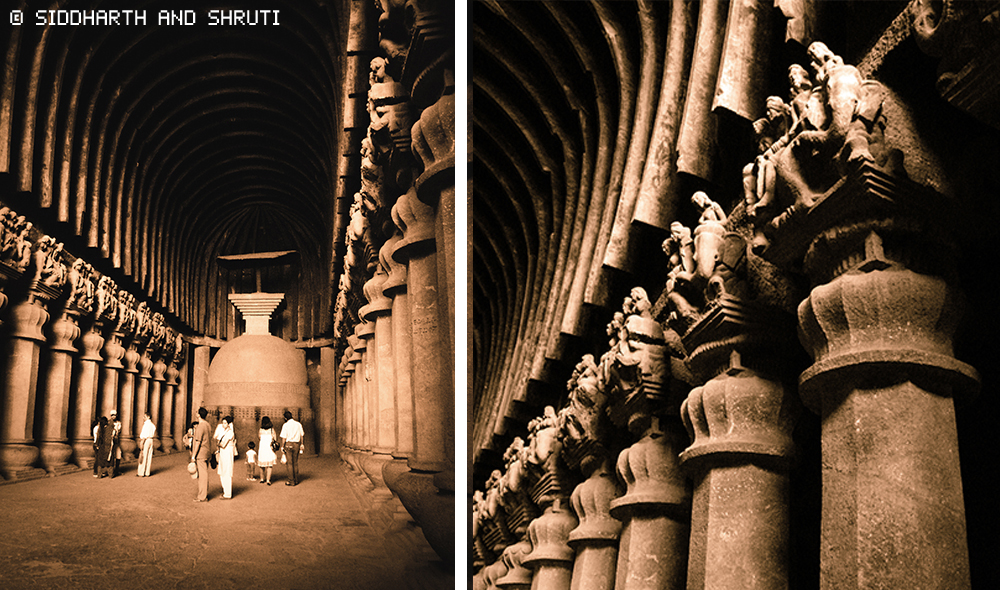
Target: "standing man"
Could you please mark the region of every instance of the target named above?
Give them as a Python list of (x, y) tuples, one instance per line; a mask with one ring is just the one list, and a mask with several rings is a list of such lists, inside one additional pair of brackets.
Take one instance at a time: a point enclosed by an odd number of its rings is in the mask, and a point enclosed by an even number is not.
[(153, 438), (155, 435), (156, 429), (151, 419), (150, 415), (147, 411), (144, 415), (144, 422), (139, 436), (140, 446), (140, 452), (137, 477), (147, 477), (150, 475), (151, 461), (153, 454)]
[(120, 436), (122, 424), (117, 415), (117, 410), (112, 410), (110, 414), (110, 418), (113, 429), (112, 460), (112, 477), (119, 474), (121, 458), (122, 458), (120, 444)]
[(193, 434), (191, 453), (191, 461), (196, 463), (198, 476), (198, 495), (195, 502), (208, 502), (208, 476), (209, 470), (208, 461), (211, 454), (210, 443), (211, 437), (210, 426), (206, 419), (209, 412), (203, 407), (198, 409), (199, 420)]
[(298, 455), (303, 452), (303, 442), (304, 430), (302, 426), (298, 421), (294, 420), (291, 412), (287, 410), (284, 413), (285, 422), (279, 435), (286, 460), (286, 480), (285, 485), (293, 486), (297, 485), (299, 481), (298, 464)]

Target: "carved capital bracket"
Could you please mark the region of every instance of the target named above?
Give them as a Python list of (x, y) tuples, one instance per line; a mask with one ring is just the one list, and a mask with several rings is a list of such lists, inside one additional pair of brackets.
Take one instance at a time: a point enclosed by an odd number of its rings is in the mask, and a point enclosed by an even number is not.
[(683, 445), (681, 433), (672, 428), (661, 429), (655, 424), (643, 438), (620, 454), (617, 463), (617, 472), (620, 479), (626, 483), (627, 490), (625, 495), (612, 501), (610, 505), (610, 514), (618, 520), (624, 521), (645, 508), (654, 508), (658, 511), (669, 511), (679, 518), (689, 513), (691, 504), (691, 492), (679, 466), (678, 455)]
[(610, 505), (620, 494), (615, 478), (608, 465), (604, 463), (592, 472), (589, 478), (575, 488), (571, 497), (571, 504), (579, 519), (579, 525), (569, 533), (569, 545), (577, 549), (584, 546), (613, 545), (617, 542), (621, 533), (622, 523), (610, 515)]
[(941, 278), (917, 273), (896, 263), (886, 263), (883, 258), (870, 258), (883, 250), (870, 244), (879, 240), (868, 238), (872, 254), (852, 270), (841, 275), (829, 283), (814, 288), (809, 298), (800, 305), (799, 318), (803, 343), (808, 347), (816, 362), (800, 376), (800, 391), (807, 406), (818, 412), (820, 396), (836, 388), (838, 383), (866, 381), (908, 380), (947, 385), (927, 388), (945, 394), (964, 396), (974, 395), (979, 390), (979, 375), (974, 368), (954, 358), (952, 340), (961, 312), (961, 293)]
[(577, 518), (567, 506), (557, 501), (547, 507), (544, 513), (529, 525), (528, 534), (532, 547), (531, 553), (524, 557), (522, 564), (535, 570), (548, 566), (557, 565), (568, 568), (574, 557), (574, 552), (568, 543), (570, 533), (578, 524)]
[(785, 468), (789, 467), (794, 455), (795, 446), (792, 437), (792, 431), (801, 407), (794, 393), (780, 382), (764, 378), (756, 372), (737, 366), (694, 389), (682, 406), (682, 418), (693, 443), (679, 456), (686, 467), (707, 458), (724, 461), (734, 456)]

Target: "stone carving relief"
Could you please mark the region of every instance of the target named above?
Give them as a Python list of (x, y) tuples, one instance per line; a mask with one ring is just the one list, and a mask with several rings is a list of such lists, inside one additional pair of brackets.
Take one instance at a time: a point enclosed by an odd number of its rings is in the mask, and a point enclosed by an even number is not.
[(29, 237), (33, 227), (31, 223), (26, 220), (24, 216), (19, 216), (7, 207), (1, 207), (0, 212), (0, 235), (0, 261), (19, 272), (24, 272), (31, 263), (31, 250), (32, 244)]
[(63, 255), (63, 244), (50, 236), (42, 235), (35, 245), (35, 251), (33, 255), (35, 270), (33, 285), (42, 285), (55, 289), (59, 289), (65, 285), (68, 274), (67, 269), (62, 259)]
[(692, 235), (691, 230), (679, 222), (671, 223), (671, 236), (664, 241), (662, 246), (671, 266), (663, 295), (667, 302), (667, 326), (679, 335), (683, 335), (702, 317), (715, 306), (721, 296), (744, 297), (746, 292), (746, 244), (742, 237), (726, 229), (727, 216), (718, 204), (710, 199), (706, 193), (698, 191), (692, 197), (692, 202), (700, 212), (699, 222)]
[(879, 82), (863, 78), (856, 67), (846, 63), (823, 43), (817, 41), (808, 46), (811, 74), (799, 65), (789, 68), (790, 95), (787, 105), (777, 97), (768, 98), (766, 118), (755, 122), (759, 156), (744, 168), (744, 198), (754, 231), (753, 250), (762, 255), (783, 228), (795, 225), (849, 176), (873, 169), (891, 177), (914, 180), (947, 195), (951, 192), (939, 164), (920, 139), (905, 108), (892, 92)]
[(95, 298), (96, 300), (95, 317), (98, 322), (117, 325), (119, 308), (118, 303), (117, 288), (113, 280), (107, 276), (102, 276), (99, 280)]
[(89, 313), (92, 309), (94, 303), (95, 293), (95, 288), (91, 277), (93, 273), (93, 268), (81, 258), (77, 258), (73, 263), (68, 274), (68, 282), (70, 286), (70, 294), (66, 305), (81, 310), (85, 313)]

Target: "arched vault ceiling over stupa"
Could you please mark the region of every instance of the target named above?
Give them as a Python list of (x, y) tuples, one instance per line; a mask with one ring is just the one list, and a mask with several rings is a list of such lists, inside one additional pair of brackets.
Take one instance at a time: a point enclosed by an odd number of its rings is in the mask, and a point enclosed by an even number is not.
[[(19, 3), (26, 23), (0, 29), (5, 61), (0, 77), (0, 172), (27, 206), (37, 206), (39, 215), (79, 241), (66, 244), (104, 271), (130, 280), (195, 333), (211, 334), (218, 330), (219, 255), (295, 249), (299, 254), (292, 276), (304, 286), (300, 308), (329, 309), (335, 218), (338, 153), (355, 147), (340, 147), (343, 49), (349, 3), (319, 0), (238, 3), (245, 16), (255, 12), (259, 23), (278, 21), (278, 25), (210, 26), (209, 9), (234, 9), (232, 2), (208, 2), (192, 11), (195, 24), (165, 26), (157, 22), (160, 10), (177, 10), (176, 2), (155, 0), (124, 3), (147, 16), (145, 25), (120, 13), (117, 25), (47, 26), (36, 24), (38, 10), (105, 11), (124, 7), (97, 0)], [(322, 313), (311, 312), (299, 336), (311, 336), (329, 329)]]

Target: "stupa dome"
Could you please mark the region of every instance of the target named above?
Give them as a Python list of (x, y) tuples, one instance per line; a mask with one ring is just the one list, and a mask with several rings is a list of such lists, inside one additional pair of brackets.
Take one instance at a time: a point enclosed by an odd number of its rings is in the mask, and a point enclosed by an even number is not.
[(205, 406), (263, 406), (308, 408), (310, 404), (304, 352), (282, 339), (266, 334), (245, 334), (224, 345), (215, 356), (209, 368), (204, 402)]

